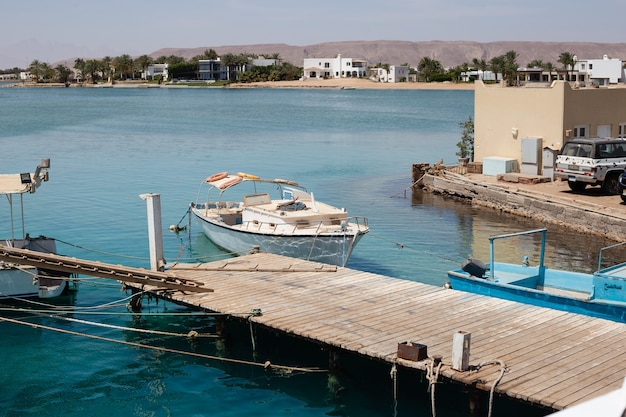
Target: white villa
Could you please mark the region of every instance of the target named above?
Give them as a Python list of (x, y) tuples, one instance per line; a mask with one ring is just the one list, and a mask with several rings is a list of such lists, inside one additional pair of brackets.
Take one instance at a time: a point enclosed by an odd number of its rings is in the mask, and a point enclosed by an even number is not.
[(377, 67), (375, 68), (370, 68), (369, 72), (369, 76), (373, 81), (394, 83), (401, 82), (405, 82), (409, 81), (410, 69), (408, 66), (397, 66), (389, 66), (389, 70), (382, 68)]
[(303, 78), (343, 78), (350, 77), (359, 78), (367, 76), (367, 61), (350, 58), (343, 58), (340, 54), (333, 58), (305, 58), (303, 66), (304, 69)]
[(574, 56), (575, 64), (573, 70), (579, 74), (579, 81), (601, 86), (606, 86), (620, 82), (626, 82), (626, 76), (624, 67), (621, 59), (610, 58), (605, 54), (602, 59), (577, 60), (577, 56)]
[(163, 81), (168, 80), (169, 76), (168, 71), (169, 64), (165, 63), (157, 64), (149, 65), (146, 69), (142, 74), (142, 79), (152, 79), (155, 77), (162, 76)]

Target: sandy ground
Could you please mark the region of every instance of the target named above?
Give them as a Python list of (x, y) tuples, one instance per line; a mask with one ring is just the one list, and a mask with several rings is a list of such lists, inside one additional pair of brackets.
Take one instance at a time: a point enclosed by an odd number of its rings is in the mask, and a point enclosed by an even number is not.
[(339, 79), (309, 79), (294, 81), (287, 81), (265, 82), (231, 84), (228, 88), (310, 88), (353, 89), (390, 89), (419, 90), (423, 89), (442, 90), (474, 90), (474, 84), (443, 82), (435, 82), (431, 83), (417, 82), (388, 83), (380, 82), (376, 82), (369, 79), (347, 78), (341, 78)]

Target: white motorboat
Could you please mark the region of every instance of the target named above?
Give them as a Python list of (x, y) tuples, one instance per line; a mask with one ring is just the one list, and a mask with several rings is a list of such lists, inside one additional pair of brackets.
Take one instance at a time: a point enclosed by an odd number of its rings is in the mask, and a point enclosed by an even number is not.
[[(202, 227), (206, 236), (218, 246), (237, 255), (256, 250), (341, 266), (346, 265), (354, 248), (359, 241), (369, 230), (367, 219), (362, 217), (349, 217), (347, 211), (315, 200), (314, 195), (296, 182), (280, 179), (265, 180), (253, 175), (242, 173), (232, 175), (226, 172), (221, 172), (204, 179), (199, 196), (208, 187), (208, 195), (206, 199), (198, 200), (191, 205), (191, 212)], [(237, 199), (229, 199), (236, 192)]]
[[(54, 239), (41, 236), (33, 238), (24, 230), (24, 205), (23, 196), (27, 193), (34, 193), (43, 181), (47, 181), (49, 177), (50, 159), (43, 159), (41, 165), (37, 166), (35, 173), (5, 174), (0, 174), (0, 194), (5, 196), (9, 205), (10, 217), (10, 237), (0, 240), (0, 245), (47, 253), (56, 253), (56, 243)], [(23, 298), (30, 297), (49, 298), (61, 295), (68, 286), (68, 274), (62, 275), (53, 271), (42, 270), (32, 266), (0, 261), (0, 298)], [(19, 195), (21, 226), (20, 236), (16, 238), (14, 205)]]

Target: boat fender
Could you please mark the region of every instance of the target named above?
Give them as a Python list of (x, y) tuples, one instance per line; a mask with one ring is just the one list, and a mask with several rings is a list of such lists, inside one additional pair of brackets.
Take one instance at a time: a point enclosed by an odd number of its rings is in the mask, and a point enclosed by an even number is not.
[(480, 278), (484, 278), (485, 273), (488, 269), (485, 264), (481, 261), (477, 259), (470, 258), (463, 262), (461, 266), (462, 270), (468, 273), (473, 276)]

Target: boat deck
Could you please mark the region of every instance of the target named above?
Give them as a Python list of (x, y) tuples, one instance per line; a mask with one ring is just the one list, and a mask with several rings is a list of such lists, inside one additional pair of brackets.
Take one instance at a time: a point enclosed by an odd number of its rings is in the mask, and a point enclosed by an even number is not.
[(363, 272), (263, 253), (204, 264), (182, 264), (173, 266), (171, 271), (188, 279), (204, 283), (214, 289), (213, 293), (169, 293), (166, 298), (185, 305), (247, 318), (251, 310), (260, 309), (263, 315), (249, 318), (253, 323), (324, 344), (403, 366), (426, 370), (430, 360), (414, 362), (397, 358), (398, 343), (411, 341), (426, 345), (429, 356), (442, 355), (444, 365), (440, 374), (446, 378), (488, 391), (501, 370), (498, 365), (486, 366), (476, 372), (460, 372), (451, 368), (453, 333), (464, 331), (471, 333), (470, 366), (496, 360), (505, 361), (508, 370), (496, 388), (496, 392), (531, 403), (561, 409), (619, 388), (626, 373), (626, 324), (549, 309)]

